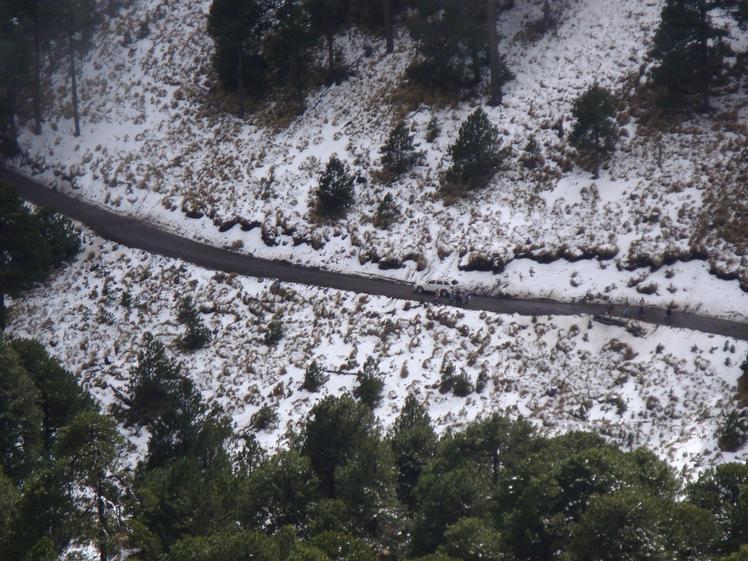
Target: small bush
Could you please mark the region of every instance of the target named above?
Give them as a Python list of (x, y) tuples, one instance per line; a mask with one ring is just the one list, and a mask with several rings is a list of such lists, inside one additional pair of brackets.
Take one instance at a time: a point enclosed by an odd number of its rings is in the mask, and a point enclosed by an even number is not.
[(374, 220), (374, 225), (379, 228), (386, 229), (400, 218), (401, 214), (401, 210), (391, 193), (387, 193), (379, 203)]
[(428, 143), (432, 143), (438, 138), (441, 133), (441, 127), (438, 120), (436, 116), (432, 116), (427, 125), (426, 139)]
[(251, 417), (250, 426), (256, 431), (265, 431), (275, 426), (278, 420), (278, 415), (275, 409), (270, 405), (265, 404)]
[(482, 369), (477, 378), (476, 382), (475, 391), (478, 393), (482, 393), (486, 389), (488, 382), (488, 374)]
[(274, 317), (270, 322), (264, 335), (264, 344), (270, 347), (276, 345), (282, 338), (284, 334), (283, 326), (279, 318)]
[(452, 391), (455, 377), (455, 372), (456, 370), (454, 364), (450, 361), (445, 360), (442, 364), (440, 372), (440, 378), (439, 391), (442, 393), (446, 393)]
[(748, 440), (748, 411), (736, 409), (727, 415), (723, 423), (719, 428), (716, 435), (718, 439), (718, 446), (722, 451), (735, 452), (744, 446)]
[(473, 393), (474, 389), (473, 385), (468, 376), (464, 373), (461, 373), (453, 377), (452, 387), (452, 391), (455, 396), (460, 397), (465, 397)]
[(378, 368), (378, 364), (373, 357), (368, 357), (365, 363), (362, 371), (357, 374), (357, 378), (358, 386), (354, 389), (353, 394), (359, 400), (370, 408), (375, 409), (381, 401), (384, 387), (384, 381)]
[(355, 178), (351, 173), (348, 166), (334, 154), (328, 162), (324, 171), (320, 177), (317, 194), (318, 198), (318, 210), (323, 215), (330, 216), (339, 215), (352, 205), (354, 200), (354, 186)]
[(319, 391), (319, 388), (325, 384), (329, 380), (329, 376), (324, 371), (321, 365), (315, 359), (306, 369), (302, 389), (313, 393)]
[(186, 331), (180, 339), (180, 346), (186, 350), (192, 351), (203, 347), (211, 341), (211, 333), (203, 323), (193, 302), (190, 296), (186, 296), (180, 302), (177, 318), (180, 323), (186, 326)]

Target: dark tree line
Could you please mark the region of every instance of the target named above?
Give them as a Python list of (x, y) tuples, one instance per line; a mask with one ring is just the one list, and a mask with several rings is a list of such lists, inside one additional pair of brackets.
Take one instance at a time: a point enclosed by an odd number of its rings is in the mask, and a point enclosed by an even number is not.
[(64, 59), (69, 77), (75, 136), (80, 136), (80, 124), (78, 90), (79, 56), (88, 49), (99, 16), (98, 3), (94, 0), (0, 0), (0, 137), (2, 152), (7, 155), (15, 155), (19, 150), (17, 139), (17, 117), (21, 100), (30, 99), (34, 122), (33, 129), (36, 134), (41, 134), (44, 117), (44, 99), (43, 75), (45, 63), (48, 70)]
[[(143, 561), (227, 561), (250, 559), (265, 561), (374, 561), (381, 558), (432, 561), (662, 561), (742, 560), (748, 547), (748, 463), (731, 463), (706, 470), (691, 484), (681, 480), (667, 464), (645, 449), (622, 451), (594, 433), (572, 432), (551, 438), (542, 437), (526, 422), (493, 414), (467, 425), (463, 430), (438, 436), (423, 403), (411, 394), (388, 432), (379, 428), (367, 398), (324, 396), (300, 425), (288, 432), (285, 446), (268, 455), (251, 433), (235, 434), (224, 412), (203, 399), (185, 368), (155, 339), (146, 335), (115, 416), (121, 423), (149, 431), (147, 450), (136, 467), (123, 468), (125, 449), (114, 418), (100, 413), (91, 397), (75, 382), (75, 378), (33, 341), (0, 342), (0, 548), (10, 559), (53, 560), (72, 542), (96, 544), (101, 561), (118, 558), (122, 550)], [(363, 372), (376, 368), (371, 360)]]

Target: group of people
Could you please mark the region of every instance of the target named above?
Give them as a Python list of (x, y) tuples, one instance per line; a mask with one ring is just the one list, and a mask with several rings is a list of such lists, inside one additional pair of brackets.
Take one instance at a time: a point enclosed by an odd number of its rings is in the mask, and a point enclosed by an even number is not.
[[(668, 325), (672, 325), (673, 319), (673, 313), (674, 305), (671, 301), (668, 305), (665, 311), (665, 318), (668, 324)], [(645, 308), (643, 300), (639, 303), (638, 312), (638, 320), (645, 320), (647, 317), (647, 309)], [(609, 304), (607, 311), (607, 316), (612, 316), (615, 308), (613, 304)]]

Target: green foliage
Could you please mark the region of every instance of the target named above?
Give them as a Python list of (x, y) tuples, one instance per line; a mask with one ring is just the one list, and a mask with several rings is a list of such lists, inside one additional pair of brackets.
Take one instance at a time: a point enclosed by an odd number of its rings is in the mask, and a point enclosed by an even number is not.
[(269, 64), (273, 84), (289, 85), (297, 97), (301, 97), (310, 77), (310, 70), (313, 66), (312, 50), (316, 42), (316, 38), (313, 31), (311, 17), (305, 8), (303, 0), (284, 0), (277, 9), (275, 13), (275, 23), (271, 32), (265, 41), (264, 52)]
[(721, 3), (704, 0), (667, 0), (662, 10), (660, 24), (655, 35), (651, 54), (658, 63), (652, 73), (653, 82), (660, 91), (660, 104), (667, 108), (677, 108), (695, 105), (703, 110), (709, 106), (710, 88), (714, 78), (720, 74), (724, 66), (725, 46), (723, 40), (727, 32), (713, 23), (711, 13)]
[(316, 536), (311, 540), (311, 544), (326, 554), (331, 561), (375, 561), (377, 557), (373, 549), (362, 540), (346, 533), (327, 531)]
[(465, 561), (502, 561), (502, 553), (501, 536), (496, 530), (487, 526), (485, 522), (478, 518), (463, 518), (445, 530), (445, 544), (439, 550), (453, 558)]
[(318, 210), (322, 215), (331, 216), (339, 215), (352, 205), (354, 201), (354, 183), (355, 179), (351, 173), (348, 166), (334, 154), (328, 162), (324, 171), (320, 177), (317, 194), (318, 200)]
[(275, 316), (269, 323), (266, 331), (264, 335), (264, 344), (269, 347), (274, 346), (281, 340), (284, 334), (283, 325), (279, 317)]
[(81, 242), (80, 235), (70, 219), (49, 209), (41, 208), (34, 214), (37, 220), (40, 233), (47, 243), (49, 247), (50, 256), (53, 266), (57, 266), (65, 261), (72, 259), (80, 252), (81, 246)]
[(447, 393), (453, 390), (456, 369), (453, 362), (445, 359), (442, 364), (440, 371), (440, 376), (439, 391), (442, 393)]
[(43, 411), (39, 405), (40, 397), (38, 390), (23, 366), (16, 352), (8, 345), (0, 342), (0, 462), (6, 474), (18, 482), (28, 476), (39, 457), (43, 443)]
[(748, 464), (727, 463), (718, 466), (702, 473), (698, 480), (687, 487), (687, 494), (689, 502), (712, 513), (718, 525), (720, 539), (718, 543), (718, 551), (725, 553), (736, 550), (743, 544), (748, 543)]
[(95, 404), (89, 393), (82, 389), (71, 372), (64, 369), (57, 359), (50, 357), (46, 350), (37, 340), (13, 340), (8, 343), (17, 354), (22, 366), (32, 379), (40, 394), (40, 405), (44, 415), (43, 423), (45, 436), (45, 449), (50, 451), (58, 431), (67, 424), (79, 413), (95, 409)]
[[(267, 81), (265, 73), (267, 64), (262, 54), (262, 38), (267, 29), (270, 14), (268, 5), (258, 0), (213, 0), (208, 17), (208, 32), (215, 43), (214, 66), (226, 91), (244, 90), (249, 85), (251, 95), (258, 96), (264, 93)], [(239, 91), (240, 97), (244, 91)]]
[(188, 537), (182, 539), (174, 545), (163, 561), (241, 561), (245, 560), (260, 561), (281, 561), (277, 545), (272, 539), (258, 532), (237, 532), (233, 533), (222, 533), (210, 536)]
[(394, 454), (394, 460), (398, 473), (397, 495), (408, 508), (414, 508), (416, 502), (413, 491), (428, 461), (433, 457), (436, 447), (437, 438), (427, 411), (423, 404), (419, 403), (414, 395), (408, 394), (398, 417), (393, 425), (389, 440)]
[(592, 496), (589, 505), (579, 523), (574, 529), (570, 547), (575, 560), (582, 561), (655, 561), (668, 559), (665, 538), (662, 531), (661, 505), (653, 498), (645, 494), (631, 490), (625, 490), (602, 496)]
[(366, 360), (362, 370), (357, 375), (357, 385), (352, 394), (363, 403), (367, 405), (369, 408), (374, 409), (380, 404), (382, 397), (384, 385), (384, 381), (382, 375), (379, 370), (378, 362), (372, 357), (368, 357)]
[(386, 229), (397, 222), (401, 215), (401, 211), (400, 207), (395, 200), (392, 194), (387, 192), (378, 205), (374, 221), (375, 226), (382, 229)]
[(487, 54), (487, 36), (485, 32), (485, 11), (480, 2), (462, 2), (458, 0), (434, 0), (417, 3), (419, 17), (411, 20), (409, 27), (411, 35), (418, 44), (420, 57), (408, 70), (408, 76), (423, 86), (447, 90), (478, 84)]
[(240, 509), (242, 521), (252, 527), (264, 528), (273, 533), (288, 524), (300, 528), (305, 526), (313, 505), (319, 497), (319, 482), (313, 471), (308, 458), (293, 450), (286, 450), (278, 453), (263, 462), (247, 482), (246, 492), (242, 494)]
[(448, 186), (453, 189), (462, 190), (485, 187), (497, 171), (506, 157), (506, 153), (500, 149), (500, 141), (498, 128), (490, 122), (489, 118), (482, 108), (477, 108), (459, 128), (458, 137), (454, 144), (449, 147), (449, 154), (452, 159), (452, 164), (446, 176)]
[(186, 333), (180, 338), (180, 343), (183, 348), (190, 351), (196, 350), (203, 347), (209, 343), (212, 337), (208, 328), (204, 325), (193, 302), (191, 297), (185, 296), (180, 302), (177, 318), (180, 323), (186, 326)]
[(397, 475), (393, 462), (392, 452), (385, 442), (378, 438), (365, 438), (347, 462), (336, 469), (334, 473), (337, 497), (346, 505), (346, 518), (354, 530), (356, 535), (382, 539), (383, 534), (393, 532), (394, 522), (393, 510), (396, 504), (395, 489)]
[(573, 106), (573, 116), (577, 120), (570, 136), (570, 144), (579, 150), (592, 156), (595, 168), (593, 173), (596, 178), (599, 174), (599, 168), (603, 159), (614, 150), (618, 135), (618, 129), (615, 121), (616, 105), (616, 100), (610, 92), (601, 86), (594, 84), (576, 99)]
[(344, 395), (340, 397), (327, 396), (313, 407), (305, 424), (303, 436), (302, 453), (308, 457), (321, 485), (324, 495), (330, 498), (336, 498), (335, 470), (349, 461), (355, 454), (358, 448), (365, 439), (371, 436), (374, 425), (374, 419), (369, 407)]
[(421, 477), (414, 491), (417, 499), (417, 506), (412, 534), (412, 553), (417, 556), (433, 552), (444, 540), (444, 534), (448, 527), (465, 517), (476, 517), (481, 518), (487, 516), (490, 510), (490, 480), (466, 462), (458, 467), (445, 472), (437, 469), (427, 470)]
[(318, 361), (314, 360), (306, 367), (302, 389), (309, 392), (316, 393), (329, 379), (329, 375), (327, 375)]
[(264, 431), (269, 429), (276, 425), (278, 420), (278, 415), (275, 409), (270, 404), (265, 404), (251, 417), (250, 424), (253, 429), (257, 431)]
[(391, 131), (386, 142), (380, 149), (380, 153), (382, 157), (382, 163), (385, 169), (396, 176), (398, 176), (407, 171), (415, 164), (422, 154), (421, 152), (417, 151), (414, 141), (414, 135), (409, 134), (409, 130), (405, 121), (400, 121)]
[(735, 409), (727, 415), (721, 424), (717, 432), (718, 444), (721, 450), (731, 452), (735, 452), (744, 446), (748, 440), (748, 410), (742, 409)]

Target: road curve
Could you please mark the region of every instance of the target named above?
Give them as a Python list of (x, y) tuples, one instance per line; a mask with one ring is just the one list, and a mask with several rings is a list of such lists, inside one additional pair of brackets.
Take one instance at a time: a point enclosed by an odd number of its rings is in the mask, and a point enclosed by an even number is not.
[[(102, 237), (130, 247), (169, 257), (177, 258), (210, 269), (257, 277), (414, 301), (430, 301), (431, 297), (415, 294), (412, 285), (400, 281), (339, 273), (244, 255), (184, 238), (160, 229), (131, 217), (123, 216), (52, 189), (26, 176), (0, 167), (0, 181), (13, 186), (21, 197), (32, 203), (48, 207), (84, 224)], [(609, 311), (609, 305), (591, 303), (474, 295), (466, 308), (505, 314), (538, 315), (602, 315)], [(748, 323), (732, 321), (676, 311), (672, 315), (672, 326), (748, 340)], [(652, 324), (669, 325), (664, 309), (649, 307), (645, 322)], [(616, 305), (611, 312), (614, 316), (633, 318), (638, 312), (638, 306)]]

